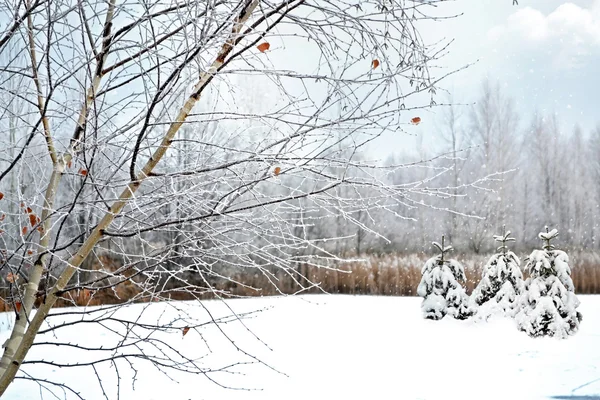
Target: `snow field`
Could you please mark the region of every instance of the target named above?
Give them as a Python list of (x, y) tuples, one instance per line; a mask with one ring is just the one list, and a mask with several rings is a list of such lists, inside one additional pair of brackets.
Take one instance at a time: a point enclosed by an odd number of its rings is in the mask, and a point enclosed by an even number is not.
[[(600, 296), (579, 296), (583, 318), (579, 332), (565, 340), (550, 338), (531, 338), (516, 329), (514, 320), (507, 318), (493, 318), (486, 322), (471, 320), (461, 321), (447, 317), (440, 321), (423, 320), (420, 307), (421, 298), (326, 295), (255, 298), (228, 301), (228, 305), (238, 313), (266, 309), (242, 321), (252, 334), (239, 321), (221, 325), (222, 330), (240, 347), (288, 376), (276, 372), (261, 364), (236, 366), (233, 371), (241, 374), (221, 373), (210, 376), (225, 385), (258, 390), (234, 390), (221, 388), (202, 376), (171, 373), (172, 380), (145, 362), (133, 361), (137, 372), (134, 388), (131, 383), (134, 374), (123, 360), (117, 361), (122, 379), (119, 390), (123, 399), (339, 399), (382, 398), (415, 399), (548, 399), (554, 396), (600, 396)], [(188, 333), (185, 337), (176, 329), (155, 334), (188, 356), (205, 356), (205, 366), (218, 367), (232, 362), (252, 360), (233, 346), (213, 324)], [(24, 371), (43, 378), (68, 383), (87, 399), (103, 399), (96, 377), (90, 369), (61, 368), (44, 365), (24, 365)], [(188, 314), (205, 320), (207, 311), (193, 301), (134, 305), (118, 312), (121, 318), (170, 321)], [(56, 331), (59, 341), (113, 345), (109, 331), (93, 324), (81, 324)], [(28, 358), (62, 361), (92, 359), (93, 354), (54, 346), (35, 346)], [(40, 390), (36, 383), (20, 380), (11, 386), (3, 399), (40, 399)], [(117, 398), (115, 367), (106, 362), (97, 368), (110, 400)], [(204, 301), (203, 305), (215, 318), (229, 314), (228, 308), (220, 301)], [(0, 315), (1, 341), (8, 335), (9, 314)], [(266, 343), (272, 351), (255, 338), (253, 334)], [(212, 353), (207, 350), (205, 340), (210, 346)], [(46, 392), (43, 398), (54, 398)]]

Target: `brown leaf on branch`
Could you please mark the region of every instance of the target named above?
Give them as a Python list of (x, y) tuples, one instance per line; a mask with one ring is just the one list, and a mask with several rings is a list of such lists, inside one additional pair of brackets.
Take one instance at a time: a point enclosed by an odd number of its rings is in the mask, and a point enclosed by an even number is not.
[(189, 331), (190, 329), (190, 327), (184, 327), (182, 330), (182, 333), (184, 337)]
[(4, 195), (1, 191), (0, 193), (0, 200), (2, 200), (4, 196)]
[(91, 297), (92, 292), (90, 289), (84, 288), (80, 293), (79, 295), (81, 302), (86, 303), (88, 302)]
[(413, 117), (411, 120), (411, 122), (412, 124), (417, 125), (421, 122), (421, 118), (419, 117)]
[(263, 43), (257, 46), (257, 48), (259, 51), (264, 53), (265, 51), (269, 50), (270, 46), (270, 43), (266, 42)]
[(79, 174), (85, 177), (86, 175), (87, 177), (88, 171), (86, 169), (82, 169), (82, 167), (79, 171)]
[(29, 219), (31, 227), (34, 227), (39, 220), (39, 219), (35, 214), (31, 213), (29, 215)]
[(275, 176), (277, 176), (281, 173), (281, 169), (278, 165), (278, 167), (275, 167), (273, 172)]
[(22, 234), (25, 235), (27, 233), (28, 229), (25, 225), (23, 228), (22, 226)]
[(372, 62), (372, 68), (374, 69), (379, 68), (377, 67), (381, 64), (380, 63), (378, 59), (374, 59)]

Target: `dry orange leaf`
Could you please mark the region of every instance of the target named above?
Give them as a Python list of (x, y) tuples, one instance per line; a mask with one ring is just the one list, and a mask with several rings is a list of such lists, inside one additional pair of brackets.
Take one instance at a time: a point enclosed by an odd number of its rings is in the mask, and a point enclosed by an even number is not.
[(18, 280), (19, 276), (12, 273), (8, 273), (6, 279), (7, 281), (11, 283), (14, 283)]
[(28, 229), (25, 225), (22, 229), (22, 234), (25, 235), (27, 233)]
[(183, 336), (184, 336), (189, 332), (190, 328), (191, 327), (184, 327), (182, 330)]
[(27, 207), (24, 211), (25, 213), (30, 214), (32, 213), (32, 209), (29, 207)]
[(30, 224), (33, 228), (34, 227), (38, 221), (38, 217), (35, 214), (31, 213), (30, 215), (29, 213), (29, 218)]
[(82, 301), (86, 302), (90, 299), (92, 291), (90, 290), (86, 288), (87, 289), (83, 289), (80, 294), (80, 299), (81, 297)]
[(270, 43), (266, 42), (263, 43), (257, 46), (257, 49), (262, 52), (264, 53), (265, 51), (269, 50), (270, 46)]
[(32, 255), (33, 253), (33, 251), (32, 250), (28, 250), (27, 253), (28, 255)]
[(417, 125), (421, 122), (421, 118), (419, 117), (413, 117), (411, 120), (411, 122), (412, 124)]
[(85, 176), (89, 173), (88, 172), (86, 169), (80, 169), (79, 172), (80, 175)]
[(372, 68), (375, 69), (380, 65), (380, 63), (378, 59), (374, 59), (372, 62)]
[(16, 302), (15, 303), (15, 308), (18, 314), (19, 312), (20, 314), (22, 303), (18, 301)]
[(0, 193), (0, 200), (2, 200), (4, 196), (4, 195), (1, 191)]
[(274, 171), (274, 175), (277, 176), (281, 173), (281, 168), (279, 167), (275, 167), (273, 173)]

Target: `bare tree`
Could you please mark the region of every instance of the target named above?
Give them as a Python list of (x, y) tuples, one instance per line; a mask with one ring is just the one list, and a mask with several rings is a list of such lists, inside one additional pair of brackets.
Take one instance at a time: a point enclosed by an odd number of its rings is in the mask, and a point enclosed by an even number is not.
[[(344, 217), (364, 232), (377, 233), (361, 221), (374, 210), (388, 212), (394, 204), (422, 206), (419, 196), (448, 196), (453, 190), (431, 186), (421, 180), (388, 185), (383, 166), (356, 160), (357, 151), (385, 131), (401, 129), (407, 121), (403, 110), (430, 107), (441, 76), (433, 76), (427, 66), (444, 52), (444, 46), (426, 47), (418, 33), (418, 24), (436, 2), (419, 0), (365, 1), (353, 6), (338, 0), (233, 1), (121, 2), (117, 0), (84, 2), (28, 0), (5, 3), (0, 11), (0, 40), (0, 56), (15, 48), (26, 62), (4, 57), (0, 68), (2, 83), (2, 118), (8, 115), (19, 123), (8, 126), (9, 140), (0, 139), (0, 147), (10, 149), (3, 157), (0, 180), (3, 196), (1, 207), (20, 223), (5, 228), (14, 240), (7, 242), (1, 271), (6, 283), (4, 302), (15, 310), (16, 319), (0, 363), (0, 396), (28, 363), (93, 369), (101, 363), (111, 363), (117, 371), (133, 359), (144, 359), (163, 369), (203, 374), (210, 378), (214, 371), (153, 336), (153, 332), (174, 331), (225, 321), (145, 321), (122, 319), (108, 309), (71, 311), (68, 315), (52, 309), (59, 302), (90, 301), (111, 290), (123, 304), (174, 298), (228, 297), (233, 287), (259, 292), (265, 288), (246, 282), (246, 276), (256, 276), (279, 292), (278, 275), (295, 280), (298, 292), (316, 285), (297, 271), (301, 262), (333, 268), (328, 262), (340, 260), (322, 240), (336, 235), (326, 228), (307, 236), (306, 228)], [(60, 341), (60, 331), (77, 323), (93, 323), (118, 335), (115, 344), (88, 346)], [(34, 344), (74, 347), (94, 355), (91, 361), (26, 359)], [(341, 197), (341, 187), (351, 187), (355, 196)], [(22, 179), (27, 192), (15, 188), (14, 180)], [(29, 106), (15, 109), (13, 99)]]
[(514, 197), (514, 174), (512, 174), (518, 166), (518, 153), (514, 151), (517, 145), (518, 117), (512, 100), (503, 93), (498, 84), (494, 85), (489, 80), (485, 80), (482, 85), (481, 94), (472, 110), (470, 117), (471, 127), (467, 134), (470, 145), (474, 147), (470, 153), (468, 166), (464, 170), (465, 177), (481, 169), (498, 174), (495, 185), (487, 187), (480, 187), (475, 195), (469, 198), (469, 212), (485, 218), (466, 220), (470, 249), (478, 254), (490, 232), (503, 225), (508, 223), (506, 210), (511, 208), (511, 201)]
[[(440, 132), (446, 143), (446, 150), (451, 154), (452, 168), (452, 183), (455, 188), (459, 187), (461, 179), (461, 173), (470, 150), (465, 144), (465, 134), (464, 129), (461, 125), (462, 111), (461, 106), (454, 104), (452, 95), (448, 95), (448, 106), (444, 109), (442, 125)], [(458, 215), (454, 212), (451, 216), (451, 224), (448, 230), (447, 236), (450, 242), (457, 243), (456, 238), (458, 231)], [(452, 209), (456, 211), (458, 207), (459, 194), (457, 189), (455, 189), (452, 201)]]

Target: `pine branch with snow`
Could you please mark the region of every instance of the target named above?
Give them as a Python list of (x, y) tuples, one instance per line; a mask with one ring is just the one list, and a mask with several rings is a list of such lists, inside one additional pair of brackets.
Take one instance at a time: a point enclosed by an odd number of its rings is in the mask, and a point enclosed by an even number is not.
[(521, 309), (516, 316), (517, 322), (520, 330), (524, 331), (533, 337), (546, 336), (552, 336), (560, 338), (565, 338), (577, 332), (582, 318), (581, 313), (576, 310), (580, 303), (574, 292), (574, 286), (572, 281), (568, 255), (564, 252), (556, 249), (549, 242), (559, 234), (555, 229), (549, 232), (547, 227), (546, 232), (540, 233), (539, 237), (544, 241), (543, 250), (534, 250), (528, 258), (526, 269), (530, 275), (525, 284), (526, 291), (521, 297), (520, 301)]
[(448, 252), (452, 250), (452, 246), (444, 246), (444, 237), (442, 237), (442, 244), (433, 243), (441, 253), (440, 255), (433, 257), (426, 261), (422, 269), (422, 278), (417, 290), (418, 295), (424, 298), (421, 306), (424, 318), (428, 319), (439, 320), (445, 316), (449, 315), (457, 319), (466, 319), (474, 313), (469, 305), (469, 298), (465, 290), (460, 281), (464, 282), (466, 279), (463, 266), (455, 260), (446, 260), (444, 256)]

